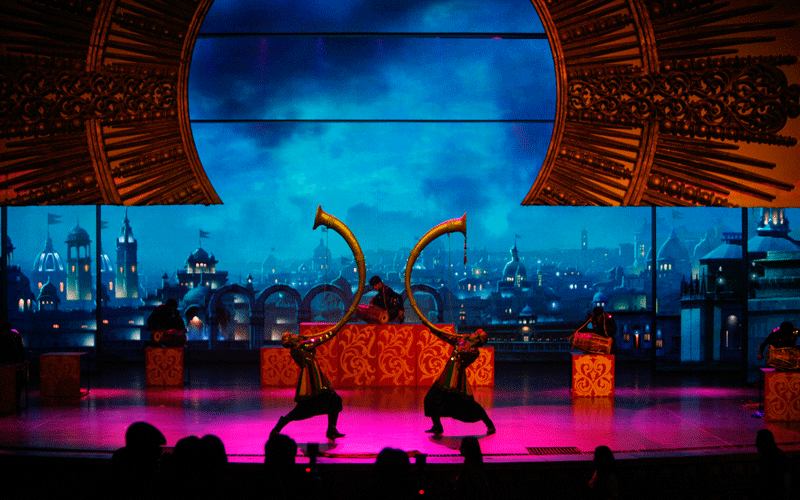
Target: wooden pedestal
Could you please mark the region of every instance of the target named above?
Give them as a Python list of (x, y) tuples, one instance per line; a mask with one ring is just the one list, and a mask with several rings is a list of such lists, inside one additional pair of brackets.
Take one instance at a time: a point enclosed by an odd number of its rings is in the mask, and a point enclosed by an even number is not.
[(58, 352), (42, 354), (39, 359), (40, 371), (40, 399), (44, 402), (67, 402), (77, 400), (88, 393), (88, 387), (84, 390), (81, 386), (81, 359), (88, 353), (84, 352)]
[(790, 371), (777, 371), (773, 368), (761, 368), (764, 375), (764, 421), (800, 421), (800, 372)]
[(6, 415), (20, 411), (21, 390), (24, 386), (27, 400), (27, 369), (28, 365), (27, 362), (4, 364), (0, 365), (0, 415)]
[(184, 387), (184, 347), (145, 347), (145, 356), (146, 384), (149, 387)]
[(571, 393), (572, 397), (613, 397), (615, 382), (615, 355), (572, 354), (572, 372)]

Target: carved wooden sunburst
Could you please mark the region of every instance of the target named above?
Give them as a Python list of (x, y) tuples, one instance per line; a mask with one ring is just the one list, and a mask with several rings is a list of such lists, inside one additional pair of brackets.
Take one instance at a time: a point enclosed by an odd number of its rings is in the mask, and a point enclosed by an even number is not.
[(743, 2), (739, 5), (707, 0), (533, 0), (550, 38), (556, 66), (558, 100), (553, 138), (540, 173), (522, 204), (529, 205), (636, 205), (667, 206), (732, 206), (743, 202), (765, 207), (775, 202), (777, 192), (789, 192), (796, 186), (773, 171), (776, 165), (770, 152), (759, 156), (743, 154), (739, 145), (752, 143), (778, 148), (796, 145), (796, 139), (779, 134), (790, 119), (799, 116), (800, 86), (788, 82), (782, 68), (796, 62), (795, 55), (739, 55), (741, 47), (753, 45), (762, 50), (776, 37), (770, 31), (792, 29), (794, 22), (764, 15), (769, 7), (759, 2)]

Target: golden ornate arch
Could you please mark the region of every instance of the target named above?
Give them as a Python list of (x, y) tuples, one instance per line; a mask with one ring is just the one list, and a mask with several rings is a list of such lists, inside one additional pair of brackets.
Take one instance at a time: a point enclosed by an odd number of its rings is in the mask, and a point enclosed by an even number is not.
[(0, 205), (89, 204), (209, 204), (221, 202), (207, 178), (196, 151), (189, 122), (187, 90), (191, 56), (200, 25), (213, 0), (11, 0), (0, 8), (0, 147)]
[[(800, 115), (800, 86), (789, 83), (781, 67), (796, 63), (795, 54), (773, 55), (768, 52), (779, 33), (795, 26), (795, 22), (781, 18), (764, 2), (696, 0), (532, 0), (548, 33), (554, 57), (558, 92), (554, 133), (542, 168), (522, 205), (733, 206), (743, 203), (764, 206), (774, 203), (777, 191), (791, 191), (800, 178), (784, 179), (774, 172), (773, 149), (796, 145), (796, 138), (779, 135), (789, 119)], [(741, 143), (768, 146), (748, 155), (739, 150)], [(744, 47), (755, 47), (747, 56), (740, 54)], [(796, 157), (788, 168), (798, 170)], [(783, 44), (795, 53), (797, 45)], [(791, 30), (792, 39), (797, 41), (797, 30)]]
[[(795, 25), (776, 17), (758, 0), (531, 0), (543, 21), (554, 55), (558, 92), (554, 132), (543, 166), (522, 204), (709, 206), (776, 203), (776, 192), (790, 192), (800, 179), (784, 179), (774, 173), (774, 149), (796, 144), (796, 139), (780, 135), (789, 118), (798, 116), (798, 85), (790, 85), (782, 68), (796, 61), (794, 44), (787, 55), (769, 54), (776, 33)], [(0, 7), (0, 205), (85, 204), (158, 204), (221, 203), (200, 163), (192, 137), (188, 111), (188, 72), (198, 30), (213, 0), (9, 0)], [(742, 47), (757, 47), (767, 52), (742, 57)], [(751, 144), (763, 145), (767, 150), (746, 151)]]

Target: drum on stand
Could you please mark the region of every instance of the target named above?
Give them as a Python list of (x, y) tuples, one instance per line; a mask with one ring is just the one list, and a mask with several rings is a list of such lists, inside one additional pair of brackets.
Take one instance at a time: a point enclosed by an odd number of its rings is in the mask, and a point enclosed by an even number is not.
[(767, 352), (766, 361), (767, 364), (772, 367), (779, 370), (796, 371), (800, 370), (800, 349), (793, 347), (784, 347), (778, 348), (770, 346)]
[(573, 336), (573, 341), (572, 348), (583, 352), (587, 354), (610, 354), (613, 341), (613, 339), (609, 337), (603, 337), (590, 332), (575, 332)]
[(359, 304), (355, 312), (357, 317), (368, 323), (375, 324), (387, 324), (389, 321), (389, 315), (387, 311), (371, 304)]

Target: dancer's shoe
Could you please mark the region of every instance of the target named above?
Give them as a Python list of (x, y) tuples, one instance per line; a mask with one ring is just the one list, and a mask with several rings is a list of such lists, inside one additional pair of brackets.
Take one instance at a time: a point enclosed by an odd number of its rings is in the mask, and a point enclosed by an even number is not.
[(431, 433), (435, 435), (436, 436), (443, 434), (443, 427), (434, 425), (433, 427), (425, 431), (427, 433)]
[(287, 420), (285, 416), (281, 416), (278, 422), (275, 427), (271, 430), (270, 435), (271, 436), (273, 436), (279, 434), (282, 429), (289, 423), (288, 418)]
[(344, 437), (345, 435), (341, 433), (334, 427), (329, 427), (326, 432), (326, 436), (329, 440), (333, 440), (337, 438)]

